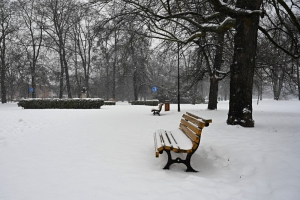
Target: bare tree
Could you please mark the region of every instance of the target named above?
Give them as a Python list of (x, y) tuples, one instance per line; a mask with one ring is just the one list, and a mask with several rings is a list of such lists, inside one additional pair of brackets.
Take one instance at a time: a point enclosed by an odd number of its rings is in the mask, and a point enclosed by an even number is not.
[[(79, 90), (83, 87), (85, 87), (87, 92), (87, 96), (89, 97), (89, 85), (90, 75), (92, 71), (92, 59), (95, 55), (94, 53), (96, 46), (98, 37), (97, 36), (99, 31), (95, 31), (96, 24), (99, 20), (99, 15), (97, 11), (88, 7), (83, 7), (79, 5), (81, 7), (78, 7), (77, 16), (74, 17), (74, 26), (72, 27), (72, 31), (71, 36), (74, 41), (74, 49), (73, 49), (75, 56), (75, 62), (77, 62), (77, 54), (81, 61), (81, 66), (82, 66), (84, 82), (82, 86), (78, 88)], [(76, 67), (76, 75), (77, 85), (80, 85), (77, 71), (78, 67)]]
[(68, 35), (73, 25), (72, 21), (73, 17), (73, 13), (75, 13), (76, 7), (73, 0), (67, 0), (63, 1), (57, 0), (42, 0), (41, 5), (45, 10), (45, 16), (46, 22), (45, 20), (44, 30), (48, 35), (51, 40), (49, 45), (55, 44), (57, 53), (58, 52), (59, 56), (61, 69), (60, 76), (60, 85), (59, 98), (62, 98), (63, 94), (64, 78), (65, 74), (67, 91), (68, 98), (72, 97), (71, 91), (71, 87), (69, 77), (69, 69), (67, 55), (68, 54), (67, 49)]
[(15, 12), (15, 5), (11, 1), (5, 0), (0, 0), (0, 61), (1, 59), (0, 68), (1, 89), (1, 100), (2, 104), (7, 102), (7, 98), (6, 91), (7, 90), (6, 83), (6, 74), (8, 69), (7, 62), (7, 46), (8, 38), (11, 34), (17, 30), (16, 21), (17, 23)]
[(39, 6), (37, 1), (33, 0), (18, 0), (20, 12), (23, 19), (24, 29), (27, 34), (23, 33), (20, 37), (20, 43), (26, 52), (28, 61), (30, 66), (31, 82), (31, 86), (33, 89), (32, 98), (36, 98), (36, 71), (37, 65), (41, 50), (43, 39), (43, 29), (44, 19), (43, 12), (40, 12), (40, 16), (38, 13)]

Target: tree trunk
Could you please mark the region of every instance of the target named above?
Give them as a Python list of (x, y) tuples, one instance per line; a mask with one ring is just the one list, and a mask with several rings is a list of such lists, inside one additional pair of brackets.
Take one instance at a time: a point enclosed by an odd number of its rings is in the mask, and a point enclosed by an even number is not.
[(113, 67), (112, 74), (113, 72), (112, 77), (112, 96), (113, 100), (115, 100), (116, 94), (115, 89), (116, 91), (116, 73), (117, 57), (117, 32), (115, 28), (114, 37), (115, 35), (114, 54), (115, 52), (114, 57)]
[(263, 90), (263, 82), (262, 69), (260, 70), (261, 74), (260, 72), (261, 76), (260, 81), (260, 88), (259, 86), (260, 90), (259, 88), (260, 96), (260, 100), (262, 100)]
[(196, 83), (193, 87), (192, 101), (192, 105), (195, 105), (196, 104), (197, 94), (198, 87), (198, 83)]
[(1, 65), (1, 102), (3, 103), (7, 103), (6, 94), (6, 72), (5, 65), (2, 64), (4, 63), (2, 60)]
[(281, 91), (283, 86), (284, 76), (284, 72), (283, 72), (281, 67), (280, 66), (276, 66), (273, 70), (273, 88), (274, 100), (279, 100), (280, 98)]
[(115, 60), (113, 64), (112, 77), (112, 97), (110, 97), (114, 100), (115, 100), (116, 92), (115, 93), (116, 87), (116, 62)]
[(134, 100), (137, 101), (138, 99), (138, 76), (137, 78), (138, 74), (137, 76), (137, 71), (136, 69), (133, 73), (133, 88), (134, 92), (133, 90), (134, 94)]
[(34, 60), (34, 58), (31, 64), (30, 63), (31, 67), (30, 65), (31, 73), (31, 86), (33, 89), (32, 93), (31, 94), (31, 98), (36, 98), (36, 66)]
[(31, 85), (33, 89), (32, 94), (32, 98), (36, 98), (36, 84), (35, 75), (35, 71), (33, 75), (32, 73), (31, 81)]
[(59, 83), (60, 81), (59, 94), (59, 98), (62, 98), (63, 96), (63, 87), (64, 83), (63, 85), (64, 80), (63, 82), (64, 78), (64, 65), (62, 56), (62, 52), (61, 47), (59, 51), (60, 62), (61, 68), (60, 75), (59, 79), (60, 77)]
[[(246, 15), (248, 16), (238, 15), (236, 18), (236, 34), (234, 38), (234, 54), (233, 63), (230, 67), (231, 72), (230, 79), (230, 92), (229, 111), (228, 115), (227, 124), (234, 125), (240, 125), (244, 127), (254, 127), (254, 121), (252, 118), (252, 101), (253, 79), (254, 73), (256, 52), (257, 46), (257, 35), (259, 20), (259, 14)], [(256, 0), (250, 1), (242, 0), (237, 0), (236, 7), (245, 9), (258, 10), (263, 0)]]
[(218, 80), (216, 79), (216, 75), (213, 75), (210, 79), (210, 87), (209, 96), (208, 109), (211, 110), (216, 110), (217, 108), (218, 98), (217, 100), (218, 96)]
[(223, 53), (224, 45), (224, 33), (218, 33), (217, 38), (217, 43), (216, 52), (214, 60), (213, 73), (211, 76), (210, 81), (210, 89), (209, 96), (208, 109), (211, 110), (215, 110), (217, 109), (218, 97), (218, 92), (219, 82), (218, 78), (219, 74), (218, 72), (221, 68), (222, 62)]
[(298, 90), (298, 98), (300, 102), (300, 85), (299, 70), (299, 66), (300, 68), (299, 63), (299, 58), (296, 62), (298, 63), (296, 63), (297, 71), (297, 76)]
[(87, 98), (91, 97), (90, 96), (89, 91), (89, 76), (87, 73), (84, 80), (84, 86), (85, 84)]
[(1, 102), (3, 103), (7, 103), (6, 92), (6, 64), (5, 59), (6, 49), (5, 36), (3, 30), (2, 32), (2, 38), (3, 36), (2, 40), (1, 55)]
[(68, 98), (72, 98), (71, 89), (69, 78), (68, 65), (66, 58), (66, 56), (65, 47), (63, 47), (63, 60), (64, 66), (66, 77), (66, 82), (67, 90)]
[(81, 78), (79, 74), (78, 73), (78, 68), (77, 53), (77, 41), (76, 34), (73, 36), (75, 37), (74, 48), (75, 58), (74, 62), (75, 68), (75, 76), (76, 84), (77, 88), (76, 89), (77, 97), (80, 98), (81, 96)]
[(110, 91), (109, 93), (110, 85), (110, 80), (109, 67), (110, 69), (109, 59), (107, 59), (106, 68), (106, 77), (105, 86), (105, 90), (106, 100), (109, 100), (109, 95)]

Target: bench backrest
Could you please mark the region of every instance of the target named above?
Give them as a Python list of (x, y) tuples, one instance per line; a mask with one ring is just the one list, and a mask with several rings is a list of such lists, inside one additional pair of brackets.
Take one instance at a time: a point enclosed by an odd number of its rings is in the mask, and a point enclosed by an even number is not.
[(193, 143), (193, 145), (192, 149), (195, 150), (197, 149), (200, 143), (201, 136), (202, 130), (205, 127), (209, 126), (209, 123), (213, 123), (211, 119), (204, 119), (198, 116), (188, 112), (187, 111), (185, 115), (184, 113), (180, 122), (180, 126), (179, 128), (186, 134), (188, 138), (190, 138)]
[(164, 103), (160, 103), (158, 106), (158, 109), (160, 112)]

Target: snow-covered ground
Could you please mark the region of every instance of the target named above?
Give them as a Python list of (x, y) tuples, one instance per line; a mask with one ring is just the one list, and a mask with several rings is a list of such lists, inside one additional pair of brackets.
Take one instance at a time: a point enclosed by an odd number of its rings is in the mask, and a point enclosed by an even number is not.
[[(253, 101), (255, 128), (247, 128), (226, 125), (228, 102), (219, 102), (217, 111), (210, 111), (206, 109), (207, 105), (181, 105), (181, 112), (177, 112), (177, 105), (171, 104), (171, 112), (162, 111), (160, 116), (153, 116), (150, 110), (154, 107), (144, 106), (132, 106), (127, 103), (119, 103), (115, 106), (104, 106), (100, 109), (90, 110), (33, 110), (19, 108), (16, 103), (0, 104), (0, 200), (130, 200), (189, 199), (212, 200), (216, 199), (291, 200), (300, 200), (300, 101), (283, 101), (263, 100), (257, 105)], [(173, 164), (169, 170), (162, 169), (167, 160), (165, 152), (159, 158), (155, 158), (153, 135), (154, 130), (160, 128), (172, 130), (177, 128), (182, 114), (187, 111), (213, 120), (212, 124), (204, 129), (200, 146), (192, 158), (192, 165), (199, 173), (186, 173), (184, 164)]]

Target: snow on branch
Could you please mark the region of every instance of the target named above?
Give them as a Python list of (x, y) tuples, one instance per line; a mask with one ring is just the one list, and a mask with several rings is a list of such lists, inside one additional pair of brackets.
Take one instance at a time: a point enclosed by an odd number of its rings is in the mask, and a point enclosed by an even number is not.
[(234, 18), (237, 16), (257, 14), (262, 15), (264, 14), (264, 11), (260, 10), (251, 10), (235, 7), (223, 2), (222, 0), (210, 0), (210, 1), (213, 5), (214, 6), (216, 11), (219, 12), (226, 14), (231, 17)]
[(164, 16), (163, 19), (164, 19), (181, 18), (191, 16), (196, 16), (198, 17), (204, 22), (210, 21), (219, 17), (220, 17), (221, 14), (218, 12), (213, 13), (210, 15), (202, 15), (201, 13), (190, 11), (185, 11), (187, 12), (182, 12), (176, 13), (169, 15)]
[(233, 19), (229, 17), (227, 17), (222, 23), (218, 24), (207, 23), (200, 25), (199, 30), (202, 30), (191, 35), (190, 36), (188, 39), (181, 41), (183, 43), (188, 43), (192, 41), (197, 38), (205, 36), (205, 32), (223, 32), (230, 29), (231, 28), (235, 27), (235, 19)]

